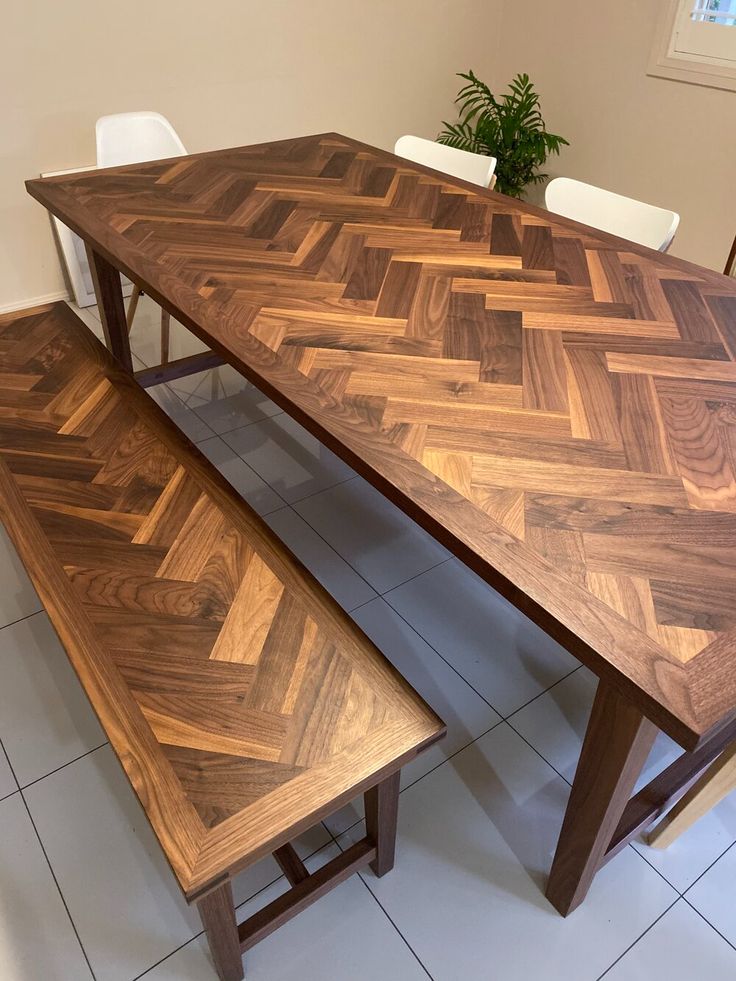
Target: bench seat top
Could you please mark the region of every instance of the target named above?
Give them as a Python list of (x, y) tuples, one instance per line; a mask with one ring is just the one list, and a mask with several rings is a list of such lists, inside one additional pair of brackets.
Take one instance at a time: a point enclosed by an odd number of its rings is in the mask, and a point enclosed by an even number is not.
[(188, 900), (197, 898), (235, 872), (277, 848), (400, 767), (443, 733), (443, 724), (333, 600), (134, 381), (116, 367), (109, 354), (64, 303), (0, 317), (0, 515)]

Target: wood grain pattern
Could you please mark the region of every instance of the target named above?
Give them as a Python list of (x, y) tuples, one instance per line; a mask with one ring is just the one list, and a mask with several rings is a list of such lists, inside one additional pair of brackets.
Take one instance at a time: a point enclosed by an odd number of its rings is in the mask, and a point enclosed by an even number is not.
[(657, 735), (656, 727), (614, 690), (601, 683), (598, 688), (548, 882), (546, 893), (548, 899), (561, 914), (567, 915), (582, 902), (604, 857), (620, 818)]
[[(736, 284), (733, 280), (436, 173), (334, 133), (30, 183), (28, 190), (166, 308), (597, 673), (615, 684), (684, 747), (692, 748), (736, 711), (736, 633), (725, 612), (736, 598), (731, 531), (711, 540), (712, 519), (735, 514)], [(660, 532), (665, 527), (682, 545), (664, 556)], [(595, 536), (568, 534), (575, 524), (596, 522)], [(673, 610), (675, 584), (683, 597), (681, 610)], [(711, 548), (691, 559), (698, 540)], [(705, 590), (707, 568), (719, 571)]]
[[(439, 720), (332, 600), (128, 376), (64, 304), (0, 322), (0, 408), (4, 409), (0, 447), (0, 513), (187, 897), (196, 898), (228, 874), (277, 849), (344, 802), (389, 776), (443, 731)], [(38, 395), (32, 419), (16, 401), (18, 390)], [(76, 399), (64, 397), (67, 387), (74, 387)]]
[(242, 981), (244, 974), (238, 929), (235, 916), (234, 902), (231, 882), (227, 882), (198, 901), (198, 908), (210, 949), (216, 971), (221, 981)]

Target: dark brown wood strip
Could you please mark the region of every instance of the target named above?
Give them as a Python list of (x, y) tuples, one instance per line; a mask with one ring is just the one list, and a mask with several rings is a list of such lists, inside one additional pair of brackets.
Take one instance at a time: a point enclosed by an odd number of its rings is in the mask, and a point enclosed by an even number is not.
[(347, 299), (358, 299), (373, 300), (378, 297), (387, 270), (391, 259), (391, 250), (366, 247), (361, 252), (357, 260), (353, 273), (346, 286), (343, 296)]
[(523, 406), (528, 408), (564, 412), (568, 410), (567, 382), (564, 348), (559, 331), (523, 330)]
[(696, 284), (692, 282), (662, 280), (661, 286), (683, 339), (690, 341), (717, 344), (721, 343), (721, 339), (705, 302)]

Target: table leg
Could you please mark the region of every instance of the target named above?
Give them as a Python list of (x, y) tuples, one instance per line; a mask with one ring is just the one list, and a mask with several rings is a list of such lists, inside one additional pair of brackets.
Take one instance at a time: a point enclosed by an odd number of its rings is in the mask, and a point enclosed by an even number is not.
[(612, 837), (657, 734), (657, 727), (612, 687), (600, 680), (547, 886), (546, 897), (562, 915), (567, 915), (582, 902), (604, 857)]
[(128, 371), (132, 373), (133, 369), (128, 330), (119, 271), (87, 244), (86, 249), (103, 329), (107, 347), (119, 363)]
[(242, 981), (244, 974), (239, 935), (236, 921), (232, 888), (229, 880), (224, 885), (200, 899), (197, 905), (209, 944), (210, 950), (218, 976), (223, 981)]
[(370, 864), (375, 874), (380, 877), (390, 871), (394, 867), (400, 783), (400, 770), (387, 778), (364, 794), (367, 836), (375, 843), (377, 851), (376, 857)]

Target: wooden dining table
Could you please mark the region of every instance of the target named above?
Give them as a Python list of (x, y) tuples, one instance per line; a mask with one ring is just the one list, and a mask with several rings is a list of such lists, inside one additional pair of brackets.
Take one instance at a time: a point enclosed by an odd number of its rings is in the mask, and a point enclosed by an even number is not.
[[(145, 387), (225, 362), (232, 365), (598, 676), (598, 688), (546, 890), (550, 902), (565, 915), (582, 902), (598, 869), (666, 808), (736, 736), (736, 285), (726, 277), (422, 167), (338, 134), (330, 133), (26, 183), (29, 192), (86, 242), (107, 344), (122, 366), (133, 372), (119, 273), (125, 274), (208, 346), (208, 352), (134, 373)], [(661, 729), (684, 748), (681, 756), (637, 794), (632, 793), (655, 737)], [(488, 658), (510, 656), (489, 638)]]

